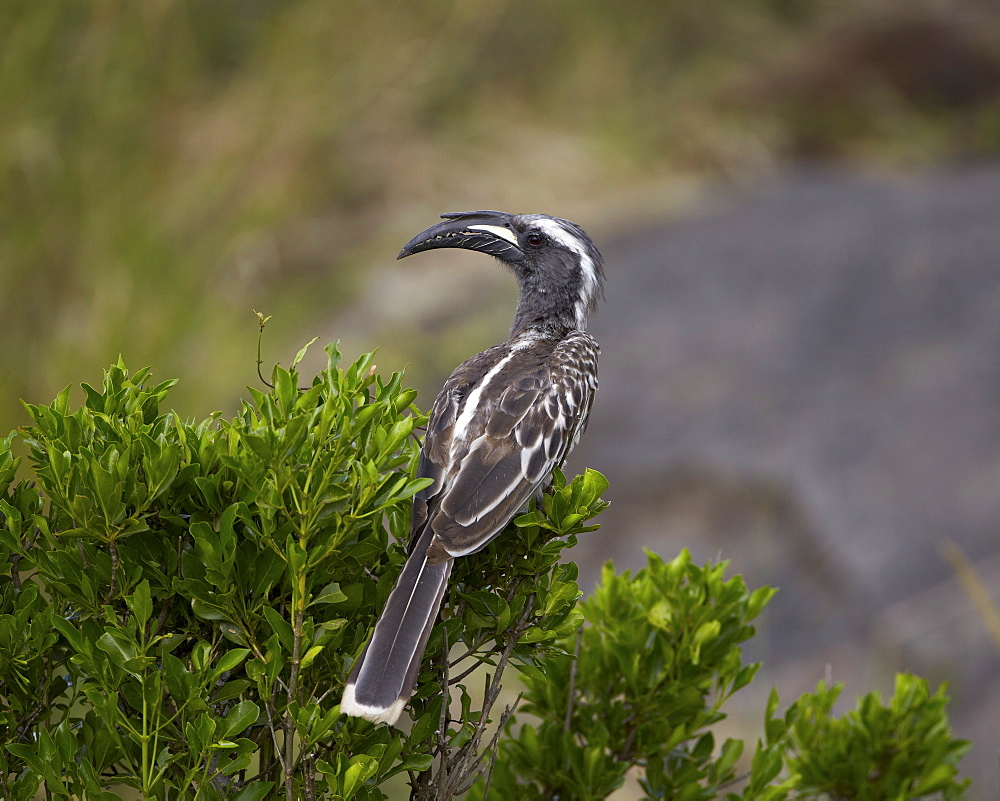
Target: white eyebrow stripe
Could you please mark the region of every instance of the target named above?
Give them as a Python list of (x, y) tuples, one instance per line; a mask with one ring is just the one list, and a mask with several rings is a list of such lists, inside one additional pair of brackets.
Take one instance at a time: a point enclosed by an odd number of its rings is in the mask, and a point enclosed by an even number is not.
[(519, 245), (516, 236), (507, 227), (484, 224), (468, 225), (469, 230), (481, 230), (502, 238), (514, 245)]
[(564, 247), (584, 257), (587, 254), (576, 237), (560, 225), (555, 220), (542, 218), (533, 222), (539, 228), (540, 228), (551, 238), (556, 241)]
[(554, 240), (569, 250), (577, 254), (580, 260), (581, 278), (581, 295), (575, 305), (575, 312), (577, 320), (577, 326), (582, 330), (585, 324), (585, 311), (598, 287), (598, 280), (594, 262), (576, 236), (553, 219), (544, 219), (535, 220), (535, 224)]

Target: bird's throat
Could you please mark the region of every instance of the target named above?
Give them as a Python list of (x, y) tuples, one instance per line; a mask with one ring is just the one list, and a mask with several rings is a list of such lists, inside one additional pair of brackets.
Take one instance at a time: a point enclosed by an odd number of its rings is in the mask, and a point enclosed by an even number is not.
[(522, 285), (520, 297), (512, 326), (510, 330), (509, 339), (513, 340), (529, 335), (539, 338), (561, 339), (572, 330), (582, 329), (585, 324), (585, 319), (580, 325), (572, 299), (557, 292), (533, 289)]

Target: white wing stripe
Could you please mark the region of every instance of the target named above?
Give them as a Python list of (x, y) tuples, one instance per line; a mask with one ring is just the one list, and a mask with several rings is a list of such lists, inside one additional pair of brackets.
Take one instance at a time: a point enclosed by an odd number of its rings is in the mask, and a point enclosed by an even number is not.
[(493, 500), (487, 505), (477, 509), (474, 518), (467, 525), (473, 522), (477, 522), (488, 514), (495, 508), (513, 492), (514, 492), (523, 479), (522, 476), (517, 476), (503, 491), (495, 494)]
[(477, 411), (480, 399), (485, 389), (491, 380), (513, 357), (515, 353), (511, 352), (490, 369), (467, 398), (461, 413), (455, 423), (453, 434), (453, 448), (465, 440), (465, 435), (471, 422)]

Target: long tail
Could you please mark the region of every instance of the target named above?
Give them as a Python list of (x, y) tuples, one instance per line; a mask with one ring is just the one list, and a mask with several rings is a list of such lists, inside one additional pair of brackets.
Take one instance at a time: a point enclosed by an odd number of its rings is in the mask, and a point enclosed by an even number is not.
[(439, 610), (453, 563), (451, 559), (438, 564), (428, 564), (427, 551), (432, 534), (428, 527), (409, 556), (376, 625), (370, 642), (353, 667), (341, 701), (341, 711), (345, 714), (362, 717), (375, 722), (395, 723), (412, 693), (429, 636)]

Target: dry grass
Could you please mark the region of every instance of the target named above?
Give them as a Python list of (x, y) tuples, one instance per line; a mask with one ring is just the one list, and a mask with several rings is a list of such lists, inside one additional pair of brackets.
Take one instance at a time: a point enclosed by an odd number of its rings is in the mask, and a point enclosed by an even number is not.
[[(292, 353), (330, 309), (351, 302), (373, 264), (390, 260), (397, 245), (438, 210), (478, 206), (554, 211), (570, 216), (641, 183), (673, 178), (754, 174), (790, 155), (875, 158), (907, 163), (999, 149), (997, 13), (980, 0), (927, 5), (921, 36), (943, 25), (956, 53), (970, 53), (943, 92), (934, 90), (942, 75), (908, 68), (906, 31), (862, 0), (837, 4), (811, 0), (747, 0), (737, 3), (440, 1), (397, 3), (239, 0), (69, 3), (13, 0), (0, 15), (0, 431), (21, 421), (15, 398), (46, 399), (69, 381), (97, 380), (100, 368), (122, 352), (131, 366), (154, 363), (159, 375), (184, 378), (175, 400), (187, 414), (228, 406), (254, 372), (255, 332), (251, 306), (273, 313), (269, 349)], [(877, 30), (896, 34), (900, 58), (883, 64)]]

